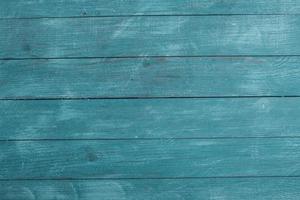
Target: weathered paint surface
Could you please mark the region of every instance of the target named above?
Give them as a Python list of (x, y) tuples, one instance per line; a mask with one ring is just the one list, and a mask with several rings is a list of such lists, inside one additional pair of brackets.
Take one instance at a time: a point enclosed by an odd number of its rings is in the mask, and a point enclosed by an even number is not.
[(293, 200), (298, 199), (300, 192), (299, 178), (226, 178), (214, 179), (161, 179), (157, 180), (151, 179), (110, 180), (71, 180), (67, 181), (63, 180), (29, 181), (22, 181), (0, 182), (0, 196), (6, 200), (18, 200), (23, 199), (28, 200), (43, 199), (48, 200), (55, 199), (72, 200), (76, 199), (87, 200), (139, 200), (143, 199), (148, 200), (185, 200), (206, 199), (217, 200), (221, 199), (230, 200), (284, 200)]
[(163, 140), (159, 139), (151, 140), (116, 140), (94, 141), (90, 140), (80, 141), (17, 141), (1, 142), (0, 180), (15, 179), (64, 179), (105, 178), (183, 178), (193, 177), (197, 178), (210, 177), (235, 177), (280, 176), (300, 176), (298, 165), (300, 157), (300, 138), (250, 138), (242, 139), (230, 138), (228, 139), (173, 139)]
[(207, 56), (240, 55), (299, 55), (300, 47), (300, 15), (276, 15), (272, 16), (252, 15), (233, 15), (228, 16), (158, 16), (124, 17), (85, 18), (33, 19), (6, 19), (0, 20), (0, 59), (11, 58), (35, 58), (39, 57), (50, 58), (104, 57), (161, 56)]
[(0, 3), (0, 18), (21, 18), (44, 17), (75, 17), (98, 16), (111, 16), (134, 15), (195, 15), (218, 14), (300, 14), (300, 6), (298, 0), (214, 0), (134, 0), (54, 0), (49, 1), (43, 0), (2, 0)]
[(227, 57), (201, 58), (197, 57), (191, 58), (161, 58), (147, 58), (89, 59), (11, 60), (6, 60), (0, 61), (0, 71), (1, 89), (0, 98), (55, 98), (60, 97), (73, 98), (100, 97), (104, 98), (111, 97), (189, 97), (229, 96), (251, 96), (264, 95), (279, 96), (300, 95), (300, 57)]
[(228, 98), (224, 99), (216, 98), (211, 99), (127, 99), (82, 100), (46, 100), (38, 101), (34, 100), (18, 101), (0, 101), (0, 108), (1, 121), (0, 125), (0, 140), (15, 139), (92, 139), (161, 138), (193, 138), (248, 137), (289, 137), (300, 136), (300, 102), (298, 98)]
[(55, 200), (59, 199), (104, 200), (158, 200), (183, 200), (206, 199), (217, 200), (260, 199), (284, 200), (300, 199), (300, 86), (300, 0), (163, 0), (124, 0), (120, 1), (96, 0), (1, 0), (0, 5), (0, 200)]

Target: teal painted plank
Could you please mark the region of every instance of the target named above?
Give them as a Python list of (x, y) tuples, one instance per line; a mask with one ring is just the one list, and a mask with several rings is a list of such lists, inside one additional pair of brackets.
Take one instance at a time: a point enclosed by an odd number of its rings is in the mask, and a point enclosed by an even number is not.
[(299, 176), (300, 142), (300, 138), (295, 138), (285, 139), (281, 138), (273, 139), (269, 138), (261, 139), (216, 139), (152, 140), (109, 140), (103, 141), (99, 140), (79, 141), (39, 141), (1, 142), (0, 151), (0, 179), (45, 179), (60, 178), (64, 179), (69, 178), (156, 178), (201, 177), (220, 177), (243, 176)]
[(28, 1), (20, 0), (2, 0), (0, 3), (0, 17), (3, 18), (26, 17), (59, 17), (82, 16), (108, 16), (131, 15), (180, 15), (203, 14), (300, 14), (300, 4), (299, 0), (227, 0), (203, 0), (199, 1), (191, 0), (122, 0), (123, 1), (115, 0), (54, 0), (48, 1), (32, 0)]
[(222, 96), (238, 96), (275, 95), (279, 96), (300, 95), (300, 57), (252, 57), (240, 58), (236, 57), (226, 58), (165, 58), (161, 57), (159, 58), (121, 59), (92, 59), (16, 60), (9, 60), (0, 61), (0, 98), (25, 98), (90, 97), (159, 97)]
[(30, 200), (37, 199), (42, 200), (57, 199), (72, 200), (76, 199), (87, 200), (139, 200), (143, 199), (148, 200), (184, 200), (207, 199), (216, 200), (220, 199), (227, 200), (281, 200), (291, 200), (298, 199), (300, 192), (300, 182), (299, 178), (247, 178), (243, 179), (205, 179), (171, 180), (109, 180), (93, 181), (89, 180), (81, 181), (20, 181), (0, 182), (0, 196), (6, 200)]
[(198, 138), (209, 137), (268, 137), (291, 136), (300, 136), (300, 126), (299, 122), (300, 114), (300, 102), (298, 98), (243, 98), (241, 99), (155, 99), (104, 100), (46, 101), (0, 101), (0, 139), (4, 140), (9, 139), (68, 139), (91, 138), (108, 138), (112, 139), (121, 138), (181, 138), (194, 137)]
[(173, 56), (238, 55), (299, 55), (300, 47), (300, 16), (186, 16), (182, 17), (178, 16), (167, 17), (155, 16), (150, 17), (120, 17), (90, 18), (15, 20), (15, 19), (0, 20), (0, 58), (32, 58), (43, 57), (47, 58), (60, 57), (96, 57), (141, 56)]

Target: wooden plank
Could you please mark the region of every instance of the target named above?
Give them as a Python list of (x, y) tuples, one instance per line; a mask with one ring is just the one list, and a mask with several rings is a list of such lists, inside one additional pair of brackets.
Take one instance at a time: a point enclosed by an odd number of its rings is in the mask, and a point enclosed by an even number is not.
[(241, 58), (237, 57), (225, 58), (201, 58), (197, 57), (191, 58), (145, 58), (135, 59), (131, 58), (123, 59), (87, 59), (21, 60), (8, 60), (0, 61), (0, 98), (25, 98), (90, 97), (169, 97), (230, 96), (255, 96), (259, 95), (284, 96), (289, 96), (300, 95), (300, 57), (249, 57)]
[(132, 15), (177, 15), (210, 14), (300, 14), (300, 2), (297, 0), (257, 0), (253, 1), (245, 0), (207, 0), (203, 1), (187, 0), (124, 0), (120, 1), (98, 0), (54, 0), (48, 1), (32, 0), (28, 1), (18, 0), (12, 0), (8, 1), (0, 1), (0, 18), (29, 17), (58, 17), (91, 16), (109, 16)]
[(164, 178), (199, 177), (274, 176), (299, 176), (298, 161), (300, 158), (300, 138), (294, 138), (287, 139), (279, 138), (261, 138), (259, 139), (216, 139), (152, 140), (93, 140), (85, 141), (37, 141), (1, 142), (0, 151), (0, 179), (47, 179), (60, 178), (64, 179), (69, 178)]
[(297, 199), (300, 194), (300, 182), (299, 178), (247, 178), (243, 179), (210, 179), (154, 180), (108, 180), (94, 181), (90, 180), (80, 181), (75, 180), (71, 181), (0, 181), (0, 196), (6, 200), (30, 200), (37, 199), (41, 200), (56, 199), (72, 200), (76, 199), (87, 200), (95, 199), (108, 200), (138, 200), (142, 199), (149, 200), (166, 200), (183, 199), (187, 200), (200, 199), (207, 199), (254, 200), (278, 200)]
[(97, 100), (77, 100), (57, 101), (53, 100), (33, 101), (0, 101), (0, 140), (15, 139), (81, 139), (86, 138), (90, 139), (95, 138), (109, 139), (132, 138), (176, 138), (247, 137), (286, 137), (300, 136), (300, 126), (299, 122), (300, 112), (300, 102), (298, 98), (241, 98), (236, 99), (163, 99)]
[(206, 56), (215, 55), (219, 56), (226, 55), (299, 55), (300, 47), (300, 16), (255, 16), (176, 16), (126, 17), (84, 18), (50, 19), (26, 19), (22, 20), (10, 19), (0, 20), (0, 58), (31, 58), (94, 57), (117, 57), (140, 56)]

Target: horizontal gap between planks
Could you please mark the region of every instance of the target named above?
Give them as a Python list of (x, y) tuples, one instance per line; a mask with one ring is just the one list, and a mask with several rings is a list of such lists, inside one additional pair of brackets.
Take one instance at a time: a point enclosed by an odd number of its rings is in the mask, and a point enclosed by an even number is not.
[(162, 96), (142, 97), (137, 96), (125, 97), (4, 97), (0, 98), (0, 101), (22, 101), (43, 100), (111, 100), (115, 99), (120, 100), (141, 99), (139, 100), (148, 99), (223, 99), (232, 99), (241, 98), (245, 99), (250, 98), (299, 98), (300, 96), (300, 95), (264, 95), (250, 96), (244, 95), (246, 96), (173, 96)]
[(154, 140), (229, 140), (234, 139), (232, 140), (239, 139), (300, 139), (300, 136), (256, 136), (250, 137), (252, 136), (239, 137), (231, 136), (233, 137), (228, 136), (230, 137), (181, 137), (183, 138), (178, 137), (174, 137), (174, 138), (170, 137), (160, 138), (39, 138), (25, 139), (27, 138), (21, 139), (0, 139), (0, 142), (28, 142), (59, 141), (109, 141), (133, 141)]
[(263, 14), (247, 13), (243, 14), (239, 13), (228, 14), (224, 14), (220, 13), (222, 14), (142, 14), (122, 15), (91, 15), (71, 16), (45, 16), (37, 17), (39, 16), (33, 17), (6, 17), (0, 18), (0, 20), (21, 20), (40, 19), (68, 19), (87, 18), (107, 18), (136, 17), (170, 17), (199, 16), (299, 16), (300, 14), (300, 13), (289, 14), (285, 13)]
[(96, 177), (78, 178), (74, 177), (50, 178), (26, 178), (6, 179), (2, 179), (1, 177), (0, 181), (72, 181), (70, 180), (78, 181), (82, 181), (97, 180), (101, 181), (102, 180), (176, 180), (195, 179), (251, 179), (270, 178), (300, 178), (300, 176), (299, 175), (291, 176), (279, 176), (273, 175), (275, 176), (220, 176), (200, 177), (144, 177), (136, 178), (138, 177), (132, 178), (104, 178)]
[(80, 57), (76, 56), (72, 57), (44, 57), (18, 58), (9, 57), (5, 58), (0, 58), (0, 62), (2, 59), (3, 61), (10, 60), (54, 60), (81, 59), (134, 59), (153, 58), (241, 58), (270, 57), (300, 57), (300, 53), (299, 55), (189, 55), (191, 56), (183, 55), (175, 55), (167, 56), (169, 55), (163, 56), (150, 56), (108, 56), (96, 57), (98, 56), (90, 57)]

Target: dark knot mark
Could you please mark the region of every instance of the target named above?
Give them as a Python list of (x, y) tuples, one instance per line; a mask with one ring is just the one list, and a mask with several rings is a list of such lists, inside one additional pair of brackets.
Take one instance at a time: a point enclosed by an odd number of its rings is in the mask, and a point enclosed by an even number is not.
[(31, 48), (29, 44), (24, 44), (22, 48), (23, 48), (24, 51), (31, 51)]
[(98, 157), (95, 153), (91, 152), (87, 152), (86, 157), (88, 161), (93, 162), (97, 160), (98, 158)]

